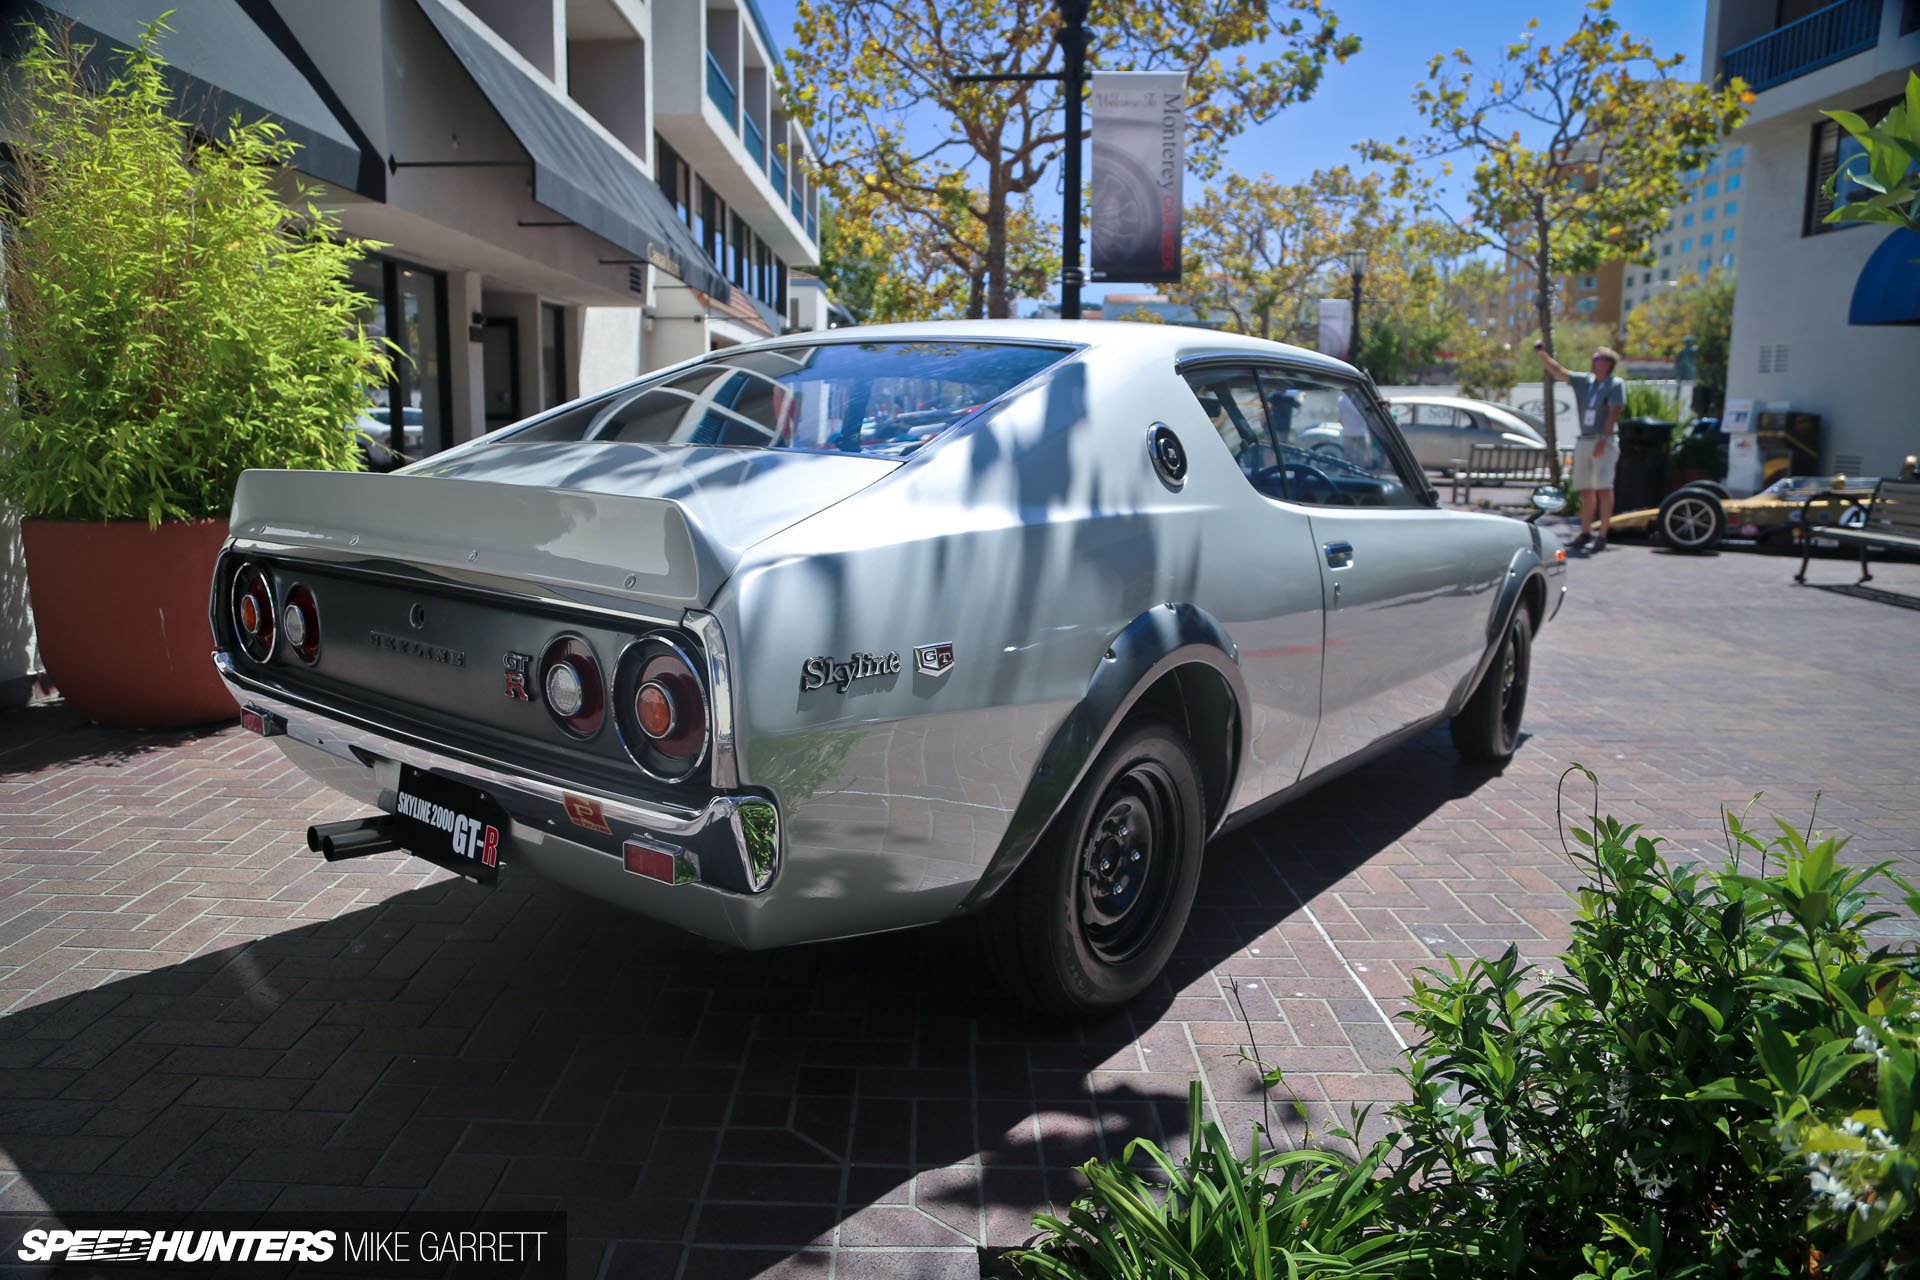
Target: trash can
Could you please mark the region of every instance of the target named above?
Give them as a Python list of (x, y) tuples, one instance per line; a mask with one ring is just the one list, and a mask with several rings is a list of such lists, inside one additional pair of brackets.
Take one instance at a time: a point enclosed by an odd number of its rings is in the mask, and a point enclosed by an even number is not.
[(1615, 477), (1615, 509), (1622, 512), (1658, 507), (1666, 493), (1666, 477), (1669, 447), (1675, 423), (1653, 418), (1637, 417), (1623, 419), (1618, 425), (1620, 440), (1620, 455)]

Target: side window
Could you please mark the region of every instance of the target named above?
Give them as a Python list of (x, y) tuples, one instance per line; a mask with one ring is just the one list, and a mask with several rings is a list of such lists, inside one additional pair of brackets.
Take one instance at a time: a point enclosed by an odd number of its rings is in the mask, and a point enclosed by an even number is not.
[[(1453, 428), (1465, 425), (1460, 419), (1460, 415), (1451, 407), (1422, 403), (1416, 403), (1413, 407), (1412, 425), (1436, 428)], [(1395, 412), (1393, 420), (1402, 425), (1408, 425), (1406, 420)]]
[(1217, 435), (1253, 487), (1270, 497), (1283, 499), (1287, 496), (1271, 434), (1261, 380), (1250, 368), (1210, 367), (1183, 374)]
[(1258, 374), (1269, 411), (1286, 492), (1291, 501), (1314, 505), (1412, 507), (1421, 505), (1421, 486), (1401, 470), (1391, 443), (1393, 427), (1386, 417), (1377, 413), (1362, 387), (1331, 377), (1299, 370), (1262, 366)]

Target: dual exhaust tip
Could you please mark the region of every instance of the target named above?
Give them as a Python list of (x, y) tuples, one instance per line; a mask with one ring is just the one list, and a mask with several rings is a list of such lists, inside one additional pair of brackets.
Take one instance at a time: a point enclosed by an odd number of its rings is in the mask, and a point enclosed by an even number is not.
[(322, 854), (326, 861), (333, 862), (403, 849), (395, 835), (391, 817), (385, 814), (341, 822), (309, 826), (306, 840), (310, 850)]

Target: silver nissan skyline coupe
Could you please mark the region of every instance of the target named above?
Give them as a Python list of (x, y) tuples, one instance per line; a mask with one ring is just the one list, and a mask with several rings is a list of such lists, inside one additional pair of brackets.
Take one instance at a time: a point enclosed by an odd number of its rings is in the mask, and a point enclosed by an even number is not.
[[(217, 663), (252, 730), (271, 737), (306, 770), (378, 812), (309, 830), (309, 846), (333, 860), (401, 849), (486, 884), (527, 871), (726, 944), (761, 949), (976, 916), (997, 973), (1022, 1000), (1074, 1014), (1124, 1003), (1155, 979), (1185, 925), (1208, 839), (1443, 721), (1465, 757), (1500, 762), (1518, 744), (1534, 637), (1564, 595), (1564, 553), (1551, 533), (1508, 517), (1442, 510), (1369, 381), (1343, 362), (1279, 344), (1188, 328), (1126, 323), (987, 321), (843, 329), (726, 349), (593, 395), (389, 474), (252, 471), (242, 478), (211, 596)], [(1333, 435), (1338, 452), (1294, 444)]]

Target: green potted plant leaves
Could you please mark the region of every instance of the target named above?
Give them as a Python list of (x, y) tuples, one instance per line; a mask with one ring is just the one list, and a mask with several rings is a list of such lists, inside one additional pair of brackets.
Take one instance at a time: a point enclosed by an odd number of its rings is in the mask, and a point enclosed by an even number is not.
[(6, 307), (0, 318), (9, 387), (0, 402), (0, 499), (21, 514), (30, 593), (46, 671), (71, 704), (100, 722), (141, 727), (177, 726), (230, 717), (236, 710), (213, 669), (206, 594), (238, 477), (246, 468), (357, 468), (360, 448), (349, 427), (388, 372), (388, 358), (359, 321), (365, 299), (350, 288), (346, 273), (369, 246), (347, 238), (284, 168), (296, 149), (273, 123), (231, 120), (216, 129), (175, 118), (154, 24), (138, 44), (104, 61), (39, 27), (28, 29), (8, 121), (15, 152), (4, 214)]

